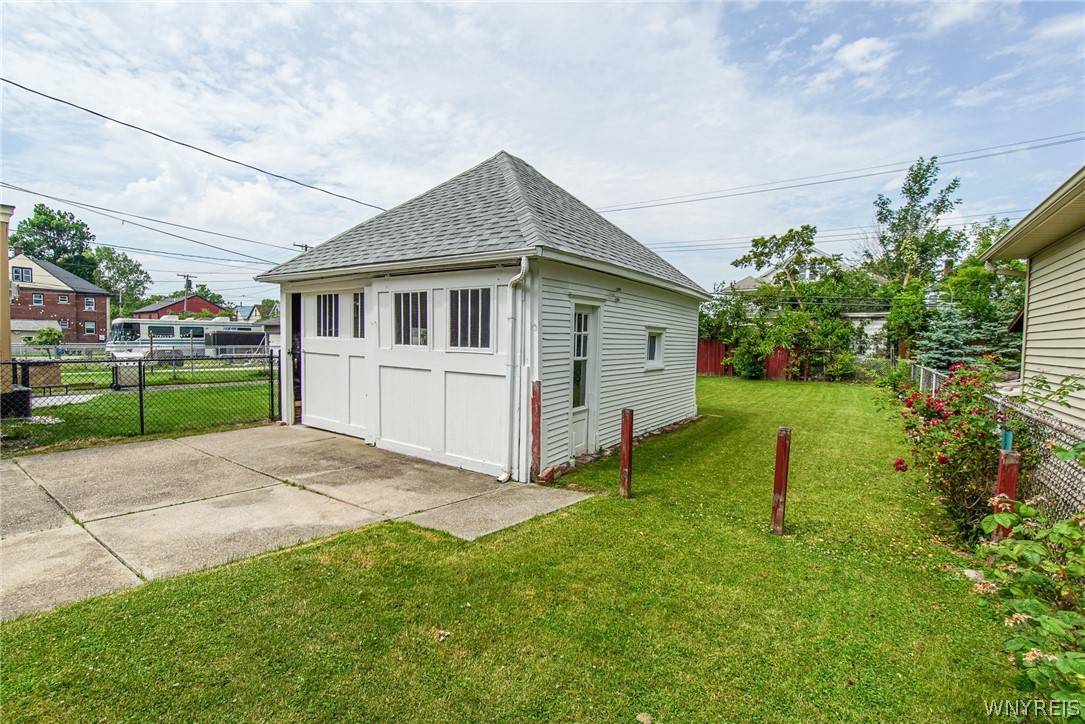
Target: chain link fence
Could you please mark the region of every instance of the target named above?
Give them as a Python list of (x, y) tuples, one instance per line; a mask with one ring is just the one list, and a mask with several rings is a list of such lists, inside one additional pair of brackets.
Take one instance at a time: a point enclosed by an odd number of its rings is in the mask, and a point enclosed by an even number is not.
[[(1020, 488), (1018, 497), (1027, 498), (1039, 496), (1050, 514), (1063, 517), (1085, 510), (1085, 469), (1075, 461), (1060, 460), (1049, 447), (1050, 442), (1065, 449), (1085, 440), (1085, 429), (1070, 424), (1048, 413), (1031, 409), (1014, 399), (998, 395), (987, 395), (986, 400), (1001, 413), (1023, 424), (1025, 443), (1037, 453), (1038, 462)], [(910, 365), (911, 378), (921, 394), (937, 395), (948, 378), (948, 374), (912, 362), (901, 360)]]
[(11, 393), (5, 394), (0, 411), (0, 449), (4, 454), (101, 439), (182, 433), (280, 419), (279, 362), (276, 353), (266, 354), (234, 354), (222, 357), (172, 357), (123, 361), (70, 358), (23, 359), (0, 364), (0, 376), (14, 385)]

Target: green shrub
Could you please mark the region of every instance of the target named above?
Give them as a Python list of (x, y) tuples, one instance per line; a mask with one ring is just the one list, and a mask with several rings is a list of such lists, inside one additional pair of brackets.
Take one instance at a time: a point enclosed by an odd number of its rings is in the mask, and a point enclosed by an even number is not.
[(1081, 713), (1085, 708), (1085, 611), (1082, 604), (1085, 587), (1085, 513), (1052, 524), (1038, 516), (1036, 509), (1020, 502), (992, 499), (990, 503), (996, 508), (1010, 508), (987, 516), (982, 523), (983, 530), (989, 534), (999, 526), (1011, 530), (1010, 538), (980, 547), (980, 555), (993, 557), (988, 581), (976, 584), (976, 591), (986, 596), (1011, 630), (1004, 643), (1012, 661), (1020, 670), (1013, 682), (1019, 689), (1049, 700), (1078, 703), (1078, 715), (1069, 717), (1071, 721), (1083, 721)]

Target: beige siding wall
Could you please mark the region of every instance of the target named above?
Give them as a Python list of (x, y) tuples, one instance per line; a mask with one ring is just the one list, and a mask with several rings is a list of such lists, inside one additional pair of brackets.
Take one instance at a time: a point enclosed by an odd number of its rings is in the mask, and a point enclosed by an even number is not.
[[(573, 309), (578, 302), (596, 305), (599, 332), (594, 353), (598, 355), (594, 438), (598, 447), (611, 447), (619, 443), (621, 408), (630, 407), (635, 411), (635, 430), (638, 434), (696, 415), (696, 357), (699, 302), (689, 297), (608, 275), (549, 261), (541, 266), (539, 375), (542, 385), (542, 468), (567, 462), (570, 458), (571, 369)], [(648, 328), (663, 329), (663, 369), (646, 369), (646, 351)]]
[[(1085, 227), (1044, 249), (1030, 260), (1026, 312), (1026, 327), (1023, 358), (1024, 375), (1028, 380), (1042, 373), (1052, 382), (1060, 382), (1066, 375), (1085, 374)], [(1069, 398), (1070, 408), (1056, 407), (1050, 412), (1071, 423), (1085, 426), (1085, 392), (1078, 392)]]

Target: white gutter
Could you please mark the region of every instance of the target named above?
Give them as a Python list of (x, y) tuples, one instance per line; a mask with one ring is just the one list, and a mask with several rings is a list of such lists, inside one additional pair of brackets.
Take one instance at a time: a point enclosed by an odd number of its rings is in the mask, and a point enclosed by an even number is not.
[(271, 273), (264, 273), (254, 276), (255, 280), (267, 283), (314, 280), (325, 280), (329, 278), (359, 274), (371, 275), (400, 272), (442, 271), (475, 264), (484, 264), (506, 262), (523, 255), (535, 255), (538, 251), (533, 247), (527, 248), (469, 254), (435, 259), (428, 258), (320, 269), (281, 274)]
[[(520, 375), (516, 374), (523, 354), (517, 355), (517, 345), (522, 335), (517, 335), (517, 323), (521, 316), (518, 314), (516, 288), (528, 274), (529, 268), (528, 256), (521, 256), (519, 273), (509, 281), (509, 324), (508, 347), (506, 355), (506, 371), (508, 382), (509, 395), (507, 457), (508, 463), (498, 479), (501, 483), (511, 479), (515, 462), (517, 433), (520, 425), (520, 395), (516, 393)], [(522, 303), (525, 294), (520, 290), (519, 298)]]

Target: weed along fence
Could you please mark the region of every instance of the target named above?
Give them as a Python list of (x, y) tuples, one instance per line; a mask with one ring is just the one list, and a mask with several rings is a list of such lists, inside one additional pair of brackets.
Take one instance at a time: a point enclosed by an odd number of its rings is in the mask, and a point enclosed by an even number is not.
[[(1053, 512), (1066, 515), (1085, 510), (1085, 469), (1073, 460), (1060, 460), (1048, 446), (1049, 440), (1066, 449), (1085, 439), (1085, 430), (1048, 415), (1031, 410), (1009, 398), (990, 394), (986, 399), (998, 412), (1022, 423), (1024, 428), (1024, 443), (1037, 452), (1038, 460), (1027, 479), (1023, 476), (1021, 485), (1022, 497), (1042, 496)], [(901, 364), (909, 364), (911, 378), (921, 394), (939, 395), (949, 374), (902, 359)]]
[(15, 385), (13, 393), (5, 395), (0, 422), (0, 445), (5, 453), (100, 439), (192, 432), (279, 418), (280, 412), (278, 357), (274, 354), (117, 361), (77, 359), (26, 359), (2, 363), (0, 373)]

